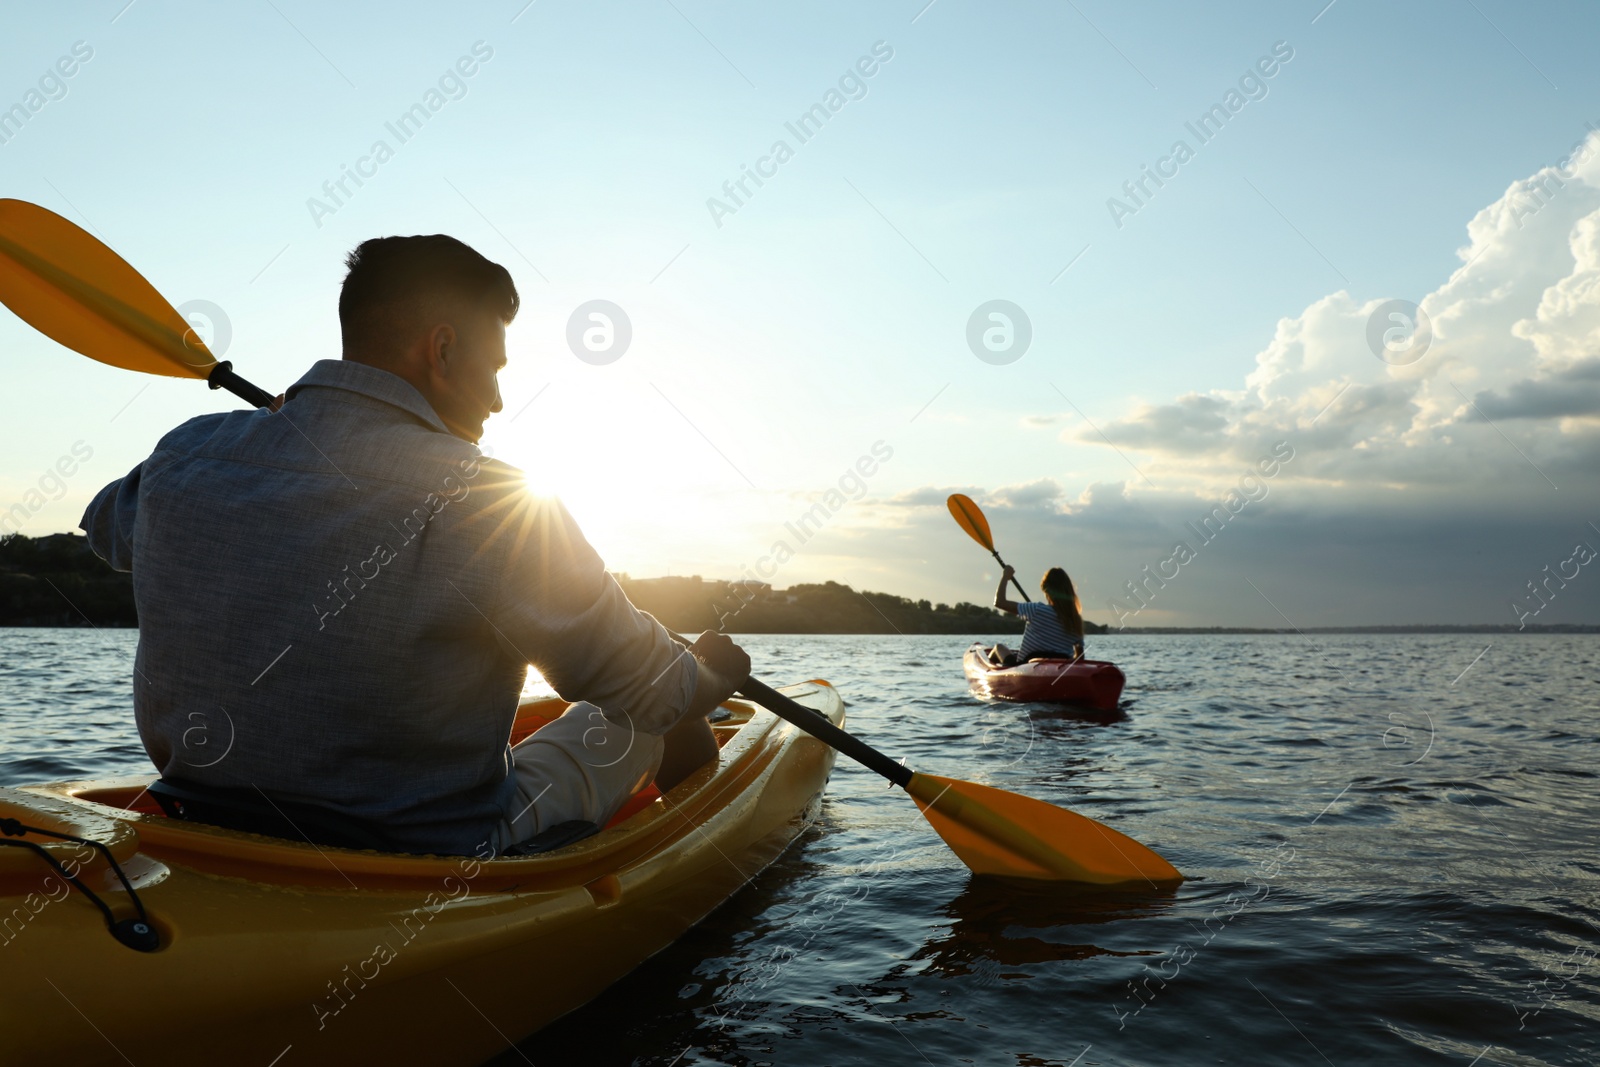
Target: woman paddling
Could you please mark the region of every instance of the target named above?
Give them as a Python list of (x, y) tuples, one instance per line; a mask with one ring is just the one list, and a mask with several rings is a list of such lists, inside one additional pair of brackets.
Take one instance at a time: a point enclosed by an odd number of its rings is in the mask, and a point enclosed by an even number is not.
[(1025, 625), (1021, 647), (1014, 652), (1002, 644), (995, 645), (988, 653), (991, 663), (998, 667), (1012, 666), (1037, 658), (1077, 660), (1083, 658), (1084, 626), (1080, 602), (1070, 578), (1062, 568), (1054, 567), (1046, 572), (1040, 586), (1048, 603), (1026, 602), (1019, 604), (1006, 598), (1007, 585), (1014, 577), (1014, 568), (1005, 565), (993, 603), (996, 608), (1023, 618)]

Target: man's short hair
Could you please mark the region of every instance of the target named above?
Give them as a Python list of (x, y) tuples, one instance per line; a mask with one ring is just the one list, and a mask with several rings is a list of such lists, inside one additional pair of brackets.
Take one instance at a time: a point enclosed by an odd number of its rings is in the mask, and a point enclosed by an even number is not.
[(512, 322), (521, 301), (509, 272), (454, 237), (436, 234), (374, 238), (361, 243), (346, 258), (347, 273), (342, 286), (339, 303), (342, 343), (346, 356), (383, 358), (414, 340), (414, 335), (459, 310), (494, 313), (505, 324)]

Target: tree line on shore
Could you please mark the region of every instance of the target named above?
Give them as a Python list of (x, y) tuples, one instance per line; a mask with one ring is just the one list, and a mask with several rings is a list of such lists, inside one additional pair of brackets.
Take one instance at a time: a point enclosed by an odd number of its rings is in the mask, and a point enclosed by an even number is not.
[(952, 605), (857, 589), (834, 581), (797, 585), (779, 590), (760, 582), (709, 580), (697, 576), (638, 579), (620, 573), (618, 582), (633, 603), (675, 630), (691, 633), (714, 629), (731, 634), (802, 633), (859, 634), (989, 634), (1022, 632), (1022, 620), (985, 606), (963, 602)]
[(124, 627), (137, 625), (131, 575), (114, 571), (90, 550), (84, 537), (74, 534), (56, 534), (33, 538), (16, 533), (0, 539), (0, 626), (101, 626)]

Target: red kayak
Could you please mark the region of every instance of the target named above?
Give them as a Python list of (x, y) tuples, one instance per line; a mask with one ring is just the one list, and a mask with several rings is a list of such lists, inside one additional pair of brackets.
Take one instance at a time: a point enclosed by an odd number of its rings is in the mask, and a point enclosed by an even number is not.
[(1054, 659), (1034, 659), (1017, 667), (999, 668), (991, 666), (986, 656), (987, 646), (976, 643), (965, 652), (964, 669), (971, 685), (981, 696), (1013, 702), (1051, 702), (1086, 706), (1101, 711), (1115, 711), (1125, 682), (1124, 673), (1114, 664), (1106, 661)]

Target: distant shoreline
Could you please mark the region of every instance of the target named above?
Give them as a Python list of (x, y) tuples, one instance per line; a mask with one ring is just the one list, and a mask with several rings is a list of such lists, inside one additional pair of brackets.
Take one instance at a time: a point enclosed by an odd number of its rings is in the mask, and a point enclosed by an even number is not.
[[(1023, 621), (986, 605), (963, 602), (952, 605), (857, 589), (839, 583), (801, 584), (780, 590), (762, 582), (709, 580), (697, 576), (639, 579), (620, 572), (613, 576), (634, 604), (674, 630), (696, 633), (715, 629), (729, 634), (842, 635), (965, 635), (975, 638), (1020, 634)], [(0, 628), (137, 628), (131, 576), (113, 571), (92, 553), (81, 535), (59, 534), (36, 538), (15, 535), (0, 538)], [(1268, 628), (1240, 627), (1128, 627), (1117, 631), (1085, 619), (1087, 636), (1307, 635), (1312, 634), (1597, 634), (1600, 624), (1533, 624), (1521, 629), (1511, 624), (1435, 624)]]

